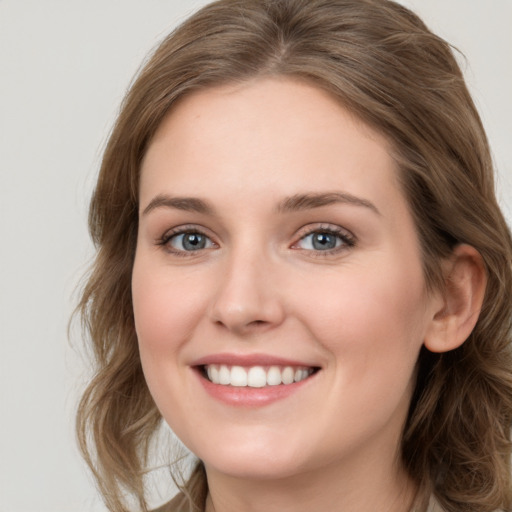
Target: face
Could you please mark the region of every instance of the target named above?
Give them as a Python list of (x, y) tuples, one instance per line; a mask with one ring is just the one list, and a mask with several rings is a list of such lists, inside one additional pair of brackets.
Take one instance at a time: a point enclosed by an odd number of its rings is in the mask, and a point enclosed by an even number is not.
[(274, 478), (336, 466), (340, 468), (375, 464), (375, 460), (394, 460), (410, 400), (418, 354), (436, 306), (426, 291), (417, 236), (408, 206), (397, 182), (397, 171), (384, 138), (354, 118), (329, 95), (309, 85), (288, 80), (267, 79), (240, 86), (225, 86), (197, 92), (182, 101), (162, 123), (143, 161), (140, 189), (140, 219), (132, 286), (136, 327), (145, 377), (158, 408), (178, 437), (205, 462), (207, 470), (251, 478)]

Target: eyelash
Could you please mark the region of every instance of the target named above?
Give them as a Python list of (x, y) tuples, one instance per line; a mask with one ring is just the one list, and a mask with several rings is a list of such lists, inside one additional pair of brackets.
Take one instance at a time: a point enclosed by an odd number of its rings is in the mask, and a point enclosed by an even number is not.
[[(357, 241), (355, 236), (344, 229), (330, 225), (326, 226), (320, 225), (313, 228), (304, 228), (297, 241), (291, 247), (292, 249), (305, 251), (316, 257), (324, 257), (340, 253), (355, 246)], [(205, 248), (194, 251), (181, 250), (173, 248), (170, 243), (172, 239), (181, 235), (192, 234), (196, 234), (205, 237), (214, 246), (218, 246), (204, 231), (196, 226), (182, 226), (174, 229), (164, 234), (156, 243), (156, 245), (163, 247), (169, 252), (180, 257), (192, 257), (210, 248)], [(340, 246), (325, 250), (303, 249), (296, 246), (308, 237), (316, 234), (323, 234), (335, 236), (341, 242)]]
[(182, 226), (167, 232), (156, 242), (157, 245), (162, 247), (174, 255), (181, 257), (192, 257), (197, 255), (193, 253), (201, 253), (204, 249), (199, 249), (195, 251), (177, 250), (170, 243), (172, 239), (181, 235), (192, 234), (196, 234), (204, 237), (208, 240), (215, 246), (218, 245), (212, 241), (210, 236), (208, 235), (201, 229), (196, 226)]
[[(315, 257), (326, 257), (340, 253), (349, 249), (355, 247), (357, 241), (354, 235), (346, 230), (336, 226), (328, 225), (320, 225), (313, 228), (305, 228), (304, 232), (300, 235), (298, 241), (293, 244), (292, 249), (302, 250), (306, 251)], [(301, 249), (295, 246), (308, 237), (315, 234), (323, 234), (335, 236), (341, 242), (340, 246), (324, 250), (319, 250)]]

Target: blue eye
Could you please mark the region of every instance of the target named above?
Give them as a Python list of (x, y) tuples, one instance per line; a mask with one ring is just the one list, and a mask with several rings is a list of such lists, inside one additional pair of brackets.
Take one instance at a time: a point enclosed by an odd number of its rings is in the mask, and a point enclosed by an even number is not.
[(180, 252), (186, 252), (197, 251), (210, 248), (213, 246), (213, 242), (205, 235), (198, 232), (192, 231), (190, 232), (178, 233), (168, 238), (166, 242), (173, 250)]
[(316, 230), (304, 236), (297, 242), (296, 247), (304, 250), (319, 251), (334, 251), (346, 247), (351, 247), (354, 245), (354, 241), (348, 235), (330, 230)]

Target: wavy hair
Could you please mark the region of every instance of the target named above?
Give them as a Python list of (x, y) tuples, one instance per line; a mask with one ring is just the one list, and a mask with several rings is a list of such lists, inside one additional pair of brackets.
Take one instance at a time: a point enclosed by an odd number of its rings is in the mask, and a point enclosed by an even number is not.
[[(510, 344), (512, 311), (512, 244), (510, 234), (495, 197), (492, 161), (485, 132), (450, 45), (430, 31), (416, 15), (391, 0), (221, 0), (204, 7), (169, 35), (149, 58), (127, 94), (105, 150), (89, 214), (89, 230), (98, 251), (78, 306), (88, 344), (93, 350), (96, 373), (84, 393), (78, 408), (77, 430), (80, 447), (95, 476), (109, 511), (126, 511), (126, 493), (137, 498), (141, 510), (147, 510), (143, 476), (147, 468), (151, 440), (162, 419), (144, 381), (135, 333), (130, 285), (138, 225), (138, 197), (140, 164), (156, 130), (177, 101), (196, 90), (226, 83), (240, 83), (263, 76), (290, 76), (326, 90), (352, 113), (388, 138), (399, 170), (399, 176), (415, 222), (421, 245), (425, 278), (430, 290), (442, 287), (440, 263), (461, 242), (475, 247), (483, 258), (488, 281), (483, 307), (474, 331), (460, 348), (443, 354), (420, 351), (416, 386), (402, 437), (401, 454), (404, 467), (418, 485), (420, 509), (425, 511), (428, 498), (433, 493), (446, 511), (488, 512), (495, 509), (511, 510), (510, 431), (512, 416), (512, 361)], [(199, 465), (188, 493), (204, 495), (205, 474)]]

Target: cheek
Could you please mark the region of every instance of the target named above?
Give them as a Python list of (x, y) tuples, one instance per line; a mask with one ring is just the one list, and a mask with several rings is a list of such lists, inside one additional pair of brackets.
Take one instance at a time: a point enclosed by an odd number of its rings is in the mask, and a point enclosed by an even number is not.
[(321, 287), (312, 284), (308, 289), (310, 310), (303, 316), (315, 338), (330, 354), (328, 370), (330, 395), (314, 412), (315, 416), (334, 426), (331, 434), (334, 440), (338, 434), (337, 425), (353, 425), (353, 433), (383, 428), (392, 419), (396, 420), (398, 429), (405, 418), (413, 387), (416, 363), (426, 327), (425, 300), (421, 268), (406, 272), (398, 266), (395, 272), (388, 264), (386, 273), (369, 267), (360, 272), (353, 268), (338, 279), (332, 278)]
[(386, 371), (388, 361), (395, 368), (403, 367), (404, 371), (411, 372), (416, 360), (418, 352), (423, 342), (427, 317), (422, 271), (420, 265), (407, 269), (399, 265), (383, 264), (384, 270), (378, 264), (373, 267), (350, 268), (337, 276), (333, 276), (322, 283), (318, 281), (310, 283), (308, 287), (308, 311), (303, 313), (308, 316), (308, 322), (317, 339), (335, 356), (338, 364), (343, 365), (349, 361), (359, 363), (351, 368), (355, 372), (362, 372), (370, 369), (375, 372)]
[(204, 313), (204, 293), (192, 286), (190, 280), (173, 274), (172, 279), (168, 268), (155, 265), (154, 261), (148, 261), (141, 257), (135, 260), (132, 278), (132, 292), (135, 323), (141, 361), (146, 381), (154, 400), (163, 416), (170, 425), (176, 426), (176, 419), (186, 418), (193, 402), (193, 397), (189, 390), (180, 384), (186, 380), (186, 368), (183, 364), (183, 346), (190, 341), (195, 327)]
[(204, 294), (184, 279), (174, 275), (171, 279), (170, 273), (164, 269), (158, 270), (154, 264), (146, 263), (143, 258), (135, 260), (132, 279), (132, 293), (135, 324), (142, 360), (154, 359), (158, 361), (161, 355), (179, 351), (180, 346), (188, 340), (204, 309)]

